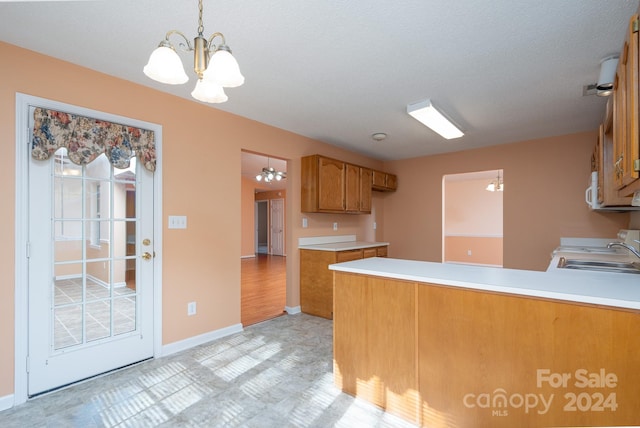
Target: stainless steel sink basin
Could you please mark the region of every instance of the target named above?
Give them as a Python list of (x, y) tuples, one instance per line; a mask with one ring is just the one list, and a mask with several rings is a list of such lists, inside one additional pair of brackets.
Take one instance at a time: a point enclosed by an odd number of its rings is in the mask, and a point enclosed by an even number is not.
[(565, 257), (561, 257), (558, 264), (558, 268), (562, 268), (580, 270), (587, 270), (604, 272), (625, 273), (640, 274), (640, 263), (625, 262), (605, 261), (570, 259), (566, 259)]

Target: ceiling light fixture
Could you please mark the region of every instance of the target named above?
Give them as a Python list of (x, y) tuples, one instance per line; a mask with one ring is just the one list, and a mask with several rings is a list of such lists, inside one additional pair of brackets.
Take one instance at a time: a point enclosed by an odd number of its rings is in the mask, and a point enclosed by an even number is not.
[(598, 96), (607, 96), (611, 94), (613, 90), (613, 84), (618, 63), (619, 57), (618, 55), (613, 55), (605, 58), (601, 60), (601, 65), (600, 72), (596, 87)]
[(465, 134), (446, 117), (439, 111), (435, 108), (429, 99), (427, 99), (419, 102), (407, 105), (407, 113), (446, 139), (452, 139), (461, 137)]
[(489, 183), (485, 189), (485, 190), (493, 192), (497, 191), (501, 192), (504, 191), (504, 184), (502, 179), (500, 175), (500, 171), (498, 171), (498, 173), (497, 178), (493, 180)]
[[(189, 80), (179, 56), (169, 39), (173, 35), (181, 36), (186, 44), (180, 42), (179, 46), (183, 51), (194, 51), (194, 70), (198, 77), (195, 88), (190, 94), (197, 100), (209, 103), (221, 103), (227, 101), (228, 97), (224, 92), (223, 87), (231, 88), (241, 86), (244, 82), (244, 77), (240, 72), (238, 64), (226, 43), (224, 35), (218, 32), (212, 34), (208, 40), (203, 35), (203, 1), (199, 0), (198, 35), (193, 39), (193, 46), (182, 32), (175, 30), (167, 32), (165, 38), (152, 53), (147, 64), (143, 70), (148, 77), (159, 82), (169, 84), (183, 84)], [(220, 44), (216, 45), (212, 43), (216, 38), (220, 38)]]
[(279, 181), (286, 178), (286, 172), (278, 171), (269, 165), (269, 157), (268, 160), (268, 167), (263, 167), (261, 172), (256, 175), (256, 181), (263, 181), (268, 183), (274, 180)]
[(385, 133), (380, 132), (372, 134), (372, 139), (376, 141), (382, 141), (386, 139), (387, 138), (387, 134)]

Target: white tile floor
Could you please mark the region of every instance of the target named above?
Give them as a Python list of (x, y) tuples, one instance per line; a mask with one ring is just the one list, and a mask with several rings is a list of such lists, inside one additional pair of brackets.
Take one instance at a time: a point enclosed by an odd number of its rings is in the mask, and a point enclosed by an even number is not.
[(284, 316), (248, 327), (243, 332), (166, 357), (147, 361), (31, 400), (20, 406), (0, 413), (0, 428), (76, 427), (278, 427), (410, 427), (414, 426), (374, 406), (343, 393), (332, 384), (332, 321), (303, 314)]
[[(82, 314), (82, 278), (57, 280), (55, 286), (54, 343), (55, 350), (83, 343)], [(110, 336), (111, 329), (111, 306), (109, 289), (100, 283), (87, 278), (86, 285), (85, 300), (86, 304), (84, 308), (86, 319), (84, 333), (88, 342)], [(136, 299), (134, 290), (127, 287), (115, 287), (114, 291), (113, 310), (113, 331), (115, 335), (135, 330), (135, 321)]]

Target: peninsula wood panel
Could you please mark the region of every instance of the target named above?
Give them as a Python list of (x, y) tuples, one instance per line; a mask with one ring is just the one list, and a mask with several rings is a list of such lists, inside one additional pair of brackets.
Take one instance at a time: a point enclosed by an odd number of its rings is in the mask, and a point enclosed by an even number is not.
[[(419, 375), (422, 398), (422, 421), (425, 426), (442, 427), (587, 426), (636, 425), (640, 420), (640, 314), (628, 311), (445, 287), (421, 284), (418, 288)], [(601, 370), (616, 375), (616, 387), (577, 387), (575, 383), (582, 384), (582, 369), (599, 375)], [(549, 376), (569, 376), (564, 385), (560, 383), (555, 388), (547, 381), (538, 382), (538, 369), (549, 370)], [(612, 393), (617, 405), (616, 409), (596, 407), (600, 394), (605, 401)], [(525, 406), (516, 407), (520, 396), (538, 404), (526, 411)], [(500, 394), (513, 401), (504, 406), (493, 406)], [(540, 397), (553, 398), (545, 413)], [(481, 394), (489, 394), (490, 406), (483, 408)], [(575, 395), (577, 403), (570, 403)]]
[(418, 421), (419, 398), (417, 391), (416, 340), (415, 304), (416, 300), (416, 285), (408, 282), (399, 284), (395, 281), (342, 273), (336, 273), (334, 308), (334, 379), (337, 386), (347, 393), (358, 396), (386, 409), (387, 412), (395, 414), (414, 422)]
[(637, 425), (640, 417), (640, 311), (636, 311), (518, 296), (339, 272), (334, 272), (334, 379), (336, 386), (346, 392), (372, 402), (410, 421), (429, 427), (608, 426)]

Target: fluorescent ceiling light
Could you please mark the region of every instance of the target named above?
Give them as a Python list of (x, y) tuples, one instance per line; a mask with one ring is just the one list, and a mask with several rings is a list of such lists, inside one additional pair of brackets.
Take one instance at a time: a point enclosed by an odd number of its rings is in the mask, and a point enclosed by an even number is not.
[(462, 131), (435, 108), (429, 99), (408, 105), (407, 106), (407, 113), (446, 139), (452, 139), (461, 137), (464, 135)]

